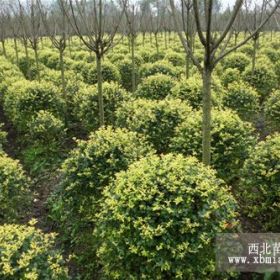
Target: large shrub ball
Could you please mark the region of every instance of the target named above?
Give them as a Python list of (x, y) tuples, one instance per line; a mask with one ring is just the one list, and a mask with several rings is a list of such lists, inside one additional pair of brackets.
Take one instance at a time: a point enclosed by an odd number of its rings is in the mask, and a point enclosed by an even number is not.
[(280, 91), (278, 90), (277, 90), (273, 92), (272, 93), (266, 101), (264, 105), (264, 108), (266, 123), (267, 124), (269, 129), (273, 131), (275, 130), (280, 131)]
[(30, 181), (19, 162), (9, 157), (0, 150), (0, 223), (9, 222), (18, 220), (22, 215), (22, 211), (26, 212), (26, 207), (29, 205), (31, 193), (30, 195), (29, 185)]
[[(99, 128), (99, 118), (98, 95), (98, 90), (97, 86), (89, 86), (83, 88), (78, 92), (74, 98), (74, 107), (75, 114), (77, 118), (85, 129), (88, 131)], [(121, 103), (129, 98), (128, 94), (119, 84), (111, 82), (112, 83), (104, 82), (103, 85), (103, 99), (105, 120), (105, 124), (110, 125), (115, 124), (115, 112), (117, 108), (121, 105)]]
[(244, 54), (240, 52), (238, 53), (233, 53), (223, 59), (222, 64), (224, 68), (224, 69), (231, 68), (235, 68), (239, 70), (241, 72), (243, 72), (248, 65), (250, 64), (250, 60), (247, 55)]
[(248, 120), (253, 120), (256, 116), (259, 110), (259, 95), (255, 89), (249, 85), (245, 83), (239, 82), (234, 82), (228, 85), (226, 93), (224, 97), (223, 102), (225, 106), (236, 111), (241, 118), (241, 119)]
[[(131, 91), (132, 91), (132, 78), (133, 68), (131, 60), (126, 59), (118, 62), (118, 68), (120, 73), (121, 79), (121, 84), (126, 90)], [(139, 67), (136, 63), (134, 66), (135, 79), (135, 83), (137, 86), (139, 79)]]
[(212, 279), (210, 275), (213, 271), (214, 254), (212, 244), (217, 233), (225, 232), (228, 223), (235, 225), (235, 210), (236, 204), (229, 190), (222, 181), (216, 178), (214, 171), (206, 167), (193, 157), (186, 158), (181, 155), (169, 154), (161, 157), (151, 156), (143, 159), (131, 165), (126, 172), (120, 172), (112, 184), (105, 189), (103, 206), (96, 232), (100, 240), (98, 255), (102, 261), (104, 274), (110, 279)]
[(271, 92), (273, 89), (277, 87), (277, 79), (276, 75), (272, 69), (264, 64), (260, 65), (256, 65), (255, 69), (252, 73), (252, 71), (251, 67), (249, 67), (244, 71), (243, 76), (244, 81), (248, 82), (251, 86), (256, 88), (256, 90), (260, 93), (261, 97), (261, 102), (265, 100)]
[(273, 135), (275, 136), (270, 136), (264, 141), (258, 143), (258, 144), (245, 162), (239, 187), (237, 194), (242, 206), (244, 214), (248, 217), (253, 219), (253, 223), (258, 225), (257, 231), (264, 232), (268, 231), (279, 232), (280, 226), (279, 216), (280, 214), (280, 204), (279, 206), (280, 195), (279, 191), (280, 187), (280, 134)]
[(171, 90), (174, 86), (175, 84), (174, 79), (167, 75), (161, 74), (155, 74), (144, 79), (139, 85), (137, 90), (135, 93), (136, 96), (141, 98), (154, 99), (163, 99), (168, 95), (170, 94)]
[(70, 279), (65, 263), (62, 256), (61, 252), (55, 249), (55, 234), (52, 233), (46, 234), (34, 227), (35, 221), (32, 221), (27, 225), (5, 224), (0, 226), (0, 278), (3, 280), (21, 280), (25, 279), (36, 280), (65, 280)]
[(163, 74), (168, 75), (175, 78), (177, 75), (177, 69), (171, 64), (167, 61), (158, 61), (154, 63), (147, 63), (142, 65), (139, 70), (140, 72), (140, 77), (143, 78), (160, 73)]
[(186, 59), (184, 54), (173, 52), (167, 52), (164, 58), (164, 60), (166, 60), (170, 62), (173, 66), (184, 66), (186, 62)]
[(168, 151), (170, 140), (173, 137), (176, 126), (179, 124), (192, 113), (191, 107), (183, 101), (174, 99), (157, 101), (153, 100), (137, 99), (138, 100), (133, 100), (123, 103), (117, 112), (117, 125), (128, 128), (128, 129), (145, 135), (146, 137), (153, 145), (159, 153)]
[[(198, 76), (194, 76), (187, 79), (184, 78), (177, 82), (175, 86), (172, 89), (170, 96), (181, 99), (186, 101), (195, 109), (196, 109), (200, 108), (202, 104), (203, 92), (203, 87), (201, 78)], [(212, 86), (212, 99), (213, 105), (219, 105), (221, 102), (223, 95), (224, 90), (220, 83), (217, 79), (213, 79)]]
[[(77, 263), (81, 265), (86, 274), (96, 273), (96, 261), (95, 250), (96, 242), (92, 235), (92, 231), (95, 225), (96, 216), (100, 210), (100, 200), (105, 187), (110, 181), (114, 179), (116, 173), (122, 170), (126, 170), (131, 163), (149, 154), (154, 152), (145, 139), (134, 132), (130, 132), (125, 129), (115, 129), (109, 128), (103, 128), (91, 134), (87, 141), (78, 141), (78, 145), (76, 149), (72, 151), (69, 157), (64, 163), (62, 169), (62, 174), (63, 178), (59, 189), (52, 199), (52, 216), (60, 225), (63, 234), (66, 239), (71, 239), (73, 249), (77, 254)], [(90, 277), (84, 279), (93, 279)]]
[[(115, 82), (119, 82), (121, 78), (117, 67), (109, 62), (107, 60), (106, 62), (102, 62), (101, 65), (102, 81), (106, 81), (109, 82), (113, 81)], [(94, 66), (92, 64), (88, 64), (86, 68), (84, 68), (82, 72), (84, 79), (85, 82), (92, 85), (97, 83), (97, 68)]]
[(221, 81), (223, 85), (223, 86), (227, 87), (230, 84), (234, 82), (239, 82), (241, 80), (241, 76), (239, 70), (236, 68), (228, 68), (224, 70), (223, 71), (221, 75)]
[[(241, 167), (243, 166), (244, 161), (248, 156), (256, 140), (254, 135), (254, 131), (250, 123), (243, 122), (236, 113), (229, 110), (222, 111), (218, 110), (214, 110), (212, 113), (212, 122), (211, 135), (212, 139), (211, 146), (212, 166), (218, 171), (218, 175), (227, 182), (231, 182), (233, 179), (237, 178)], [(187, 118), (176, 128), (175, 135), (171, 142), (171, 150), (177, 152), (187, 155), (193, 155), (200, 159), (202, 158), (202, 115), (201, 111), (195, 112)]]
[(10, 86), (8, 90), (5, 94), (4, 101), (4, 110), (7, 115), (12, 122), (20, 131), (24, 131), (27, 129), (28, 125), (32, 118), (38, 111), (43, 110), (47, 110), (57, 116), (60, 116), (64, 110), (64, 103), (61, 92), (54, 86), (50, 83), (44, 82), (45, 83), (40, 83), (36, 81), (19, 81)]

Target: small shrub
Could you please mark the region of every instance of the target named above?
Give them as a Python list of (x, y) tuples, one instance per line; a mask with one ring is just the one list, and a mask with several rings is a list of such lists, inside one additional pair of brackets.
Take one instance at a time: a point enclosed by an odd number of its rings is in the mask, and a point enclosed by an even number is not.
[(137, 97), (151, 99), (163, 99), (169, 94), (170, 94), (172, 88), (174, 87), (175, 83), (171, 77), (167, 75), (159, 74), (155, 74), (144, 79), (139, 86), (135, 94)]
[(264, 106), (265, 117), (267, 122), (268, 128), (270, 128), (272, 131), (277, 130), (279, 131), (280, 129), (280, 91), (278, 90), (277, 90), (273, 92), (272, 93), (268, 98), (265, 103)]
[(6, 136), (7, 138), (7, 134), (6, 132), (2, 130), (3, 124), (0, 123), (0, 154), (3, 149), (3, 145), (6, 144), (7, 141)]
[(236, 204), (229, 190), (221, 180), (217, 179), (214, 172), (192, 157), (185, 158), (181, 155), (168, 154), (162, 157), (154, 156), (144, 158), (130, 166), (126, 172), (120, 172), (110, 186), (105, 189), (103, 206), (95, 234), (100, 240), (98, 255), (102, 261), (104, 274), (110, 279), (212, 279), (214, 255), (212, 244), (217, 233), (226, 232), (227, 222), (236, 225), (235, 214)]
[(4, 280), (19, 280), (28, 279), (33, 280), (37, 279), (48, 280), (65, 280), (69, 279), (67, 269), (61, 253), (55, 249), (55, 233), (46, 234), (34, 227), (34, 221), (31, 221), (29, 226), (12, 224), (5, 224), (0, 226), (0, 278)]
[(241, 119), (248, 120), (253, 120), (256, 116), (259, 110), (259, 95), (254, 88), (247, 84), (239, 82), (235, 82), (228, 85), (227, 92), (224, 97), (223, 102), (224, 100), (224, 105), (231, 109), (235, 110), (241, 118)]
[(171, 139), (174, 134), (176, 126), (184, 120), (192, 111), (189, 105), (180, 100), (171, 99), (158, 101), (154, 100), (137, 99), (133, 101), (124, 102), (117, 112), (117, 124), (122, 127), (125, 127), (132, 131), (139, 133), (144, 134), (146, 137), (154, 146), (159, 153), (167, 151)]
[(279, 217), (280, 213), (279, 199), (280, 177), (280, 135), (277, 134), (259, 143), (258, 144), (245, 162), (242, 174), (240, 185), (237, 194), (242, 206), (245, 216), (254, 219), (254, 224), (258, 224), (258, 232), (262, 231), (267, 232), (267, 231), (278, 232), (280, 227)]
[(26, 213), (26, 208), (30, 201), (29, 180), (18, 161), (12, 159), (6, 155), (2, 152), (0, 152), (0, 223), (9, 222), (17, 220), (21, 216), (23, 208)]
[[(237, 114), (229, 110), (223, 111), (216, 110), (212, 112), (212, 126), (211, 133), (212, 137), (211, 150), (213, 167), (218, 171), (218, 175), (227, 182), (229, 182), (238, 177), (240, 169), (243, 165), (245, 159), (249, 156), (250, 150), (256, 142), (253, 129), (250, 123), (244, 122), (239, 118)], [(192, 155), (201, 159), (202, 155), (202, 135), (201, 131), (202, 123), (202, 114), (200, 110), (192, 114), (188, 117), (176, 128), (175, 135), (171, 142), (171, 150), (188, 155)]]

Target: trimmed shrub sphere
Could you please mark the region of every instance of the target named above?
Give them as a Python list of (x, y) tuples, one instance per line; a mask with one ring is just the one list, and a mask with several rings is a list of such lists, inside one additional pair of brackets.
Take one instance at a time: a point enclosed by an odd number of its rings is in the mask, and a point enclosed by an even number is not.
[[(101, 70), (102, 76), (103, 81), (111, 82), (112, 81), (116, 81), (114, 82), (120, 81), (121, 77), (117, 67), (112, 64), (109, 62), (102, 62)], [(94, 68), (92, 64), (93, 63), (89, 64), (82, 70), (82, 72), (84, 79), (85, 82), (92, 85), (97, 83), (97, 70), (95, 66)]]
[(40, 83), (36, 81), (20, 81), (13, 84), (5, 94), (4, 101), (4, 110), (8, 117), (19, 130), (23, 131), (27, 129), (28, 124), (38, 111), (43, 110), (47, 110), (57, 116), (61, 115), (63, 111), (64, 103), (60, 91), (54, 86), (50, 83), (44, 82), (45, 83)]
[[(252, 147), (256, 141), (254, 134), (254, 131), (250, 123), (243, 122), (236, 113), (229, 110), (222, 111), (218, 110), (214, 110), (212, 113), (212, 124), (211, 133), (212, 137), (211, 150), (213, 167), (218, 171), (218, 175), (227, 182), (229, 182), (238, 176), (240, 169), (243, 165), (244, 161), (248, 156)], [(171, 141), (171, 150), (177, 152), (187, 155), (193, 155), (200, 159), (202, 158), (202, 135), (201, 131), (202, 123), (202, 115), (201, 111), (197, 111), (184, 120), (176, 129), (174, 138)]]
[[(194, 76), (187, 79), (183, 79), (177, 82), (176, 85), (172, 88), (172, 92), (170, 96), (181, 99), (186, 101), (195, 109), (197, 109), (201, 107), (202, 103), (202, 87), (203, 87), (201, 78), (197, 76)], [(218, 105), (220, 102), (222, 98), (224, 89), (223, 88), (217, 79), (213, 79), (212, 86), (212, 99), (213, 105)]]
[(254, 72), (252, 74), (252, 70), (250, 66), (243, 74), (243, 79), (247, 82), (259, 92), (261, 96), (261, 101), (263, 101), (266, 99), (273, 89), (277, 87), (277, 79), (276, 75), (273, 70), (264, 64), (260, 65), (257, 65)]
[(258, 230), (277, 232), (279, 232), (280, 226), (279, 218), (280, 214), (280, 204), (279, 206), (280, 195), (279, 191), (280, 187), (280, 134), (276, 134), (273, 136), (269, 136), (266, 140), (259, 143), (258, 144), (245, 162), (239, 189), (237, 193), (241, 203), (245, 215), (250, 218), (254, 219), (254, 224), (258, 224)]
[(280, 131), (280, 91), (278, 90), (277, 90), (273, 92), (272, 93), (266, 101), (264, 105), (265, 105), (265, 109), (264, 109), (266, 121), (269, 128), (270, 129), (273, 131), (275, 130)]
[(154, 99), (163, 99), (168, 95), (170, 94), (172, 88), (175, 84), (174, 79), (167, 75), (161, 74), (157, 74), (148, 77), (143, 80), (135, 93), (136, 96), (141, 98)]
[(24, 172), (19, 162), (9, 157), (0, 151), (0, 223), (9, 222), (18, 220), (21, 216), (23, 208), (26, 213), (26, 208), (31, 200), (30, 196), (29, 185), (30, 181)]
[(130, 166), (126, 172), (120, 172), (110, 186), (105, 189), (104, 200), (96, 231), (97, 236), (101, 239), (98, 252), (99, 257), (103, 266), (103, 271), (109, 279), (209, 279), (213, 268), (214, 255), (212, 243), (217, 233), (226, 232), (227, 223), (235, 224), (235, 210), (236, 204), (228, 188), (215, 176), (215, 172), (205, 166), (193, 157), (186, 158), (181, 155), (169, 154), (162, 157), (154, 156), (144, 158)]
[[(84, 128), (89, 131), (95, 129), (99, 128), (99, 118), (98, 95), (98, 91), (97, 86), (90, 86), (82, 88), (75, 96), (74, 99), (74, 110), (76, 118), (79, 120)], [(129, 98), (128, 93), (118, 84), (113, 82), (109, 83), (105, 82), (103, 84), (103, 99), (104, 107), (105, 123), (108, 125), (113, 125), (115, 122), (115, 112), (118, 107), (121, 103)]]
[(25, 279), (36, 280), (65, 280), (70, 279), (61, 252), (55, 249), (55, 233), (46, 234), (34, 227), (35, 222), (34, 220), (29, 223), (29, 226), (12, 224), (5, 224), (0, 226), (0, 278), (3, 280), (21, 280)]
[(163, 74), (168, 75), (172, 77), (176, 77), (177, 75), (177, 69), (171, 64), (167, 61), (163, 61), (158, 61), (154, 63), (149, 63), (143, 64), (140, 68), (140, 77), (143, 78), (160, 73)]
[(240, 52), (238, 53), (233, 53), (227, 56), (222, 60), (222, 64), (224, 68), (224, 69), (231, 68), (235, 68), (239, 70), (241, 72), (243, 72), (248, 65), (250, 64), (250, 60), (247, 55), (244, 54)]
[(76, 245), (77, 262), (81, 264), (83, 270), (90, 275), (96, 270), (95, 263), (95, 242), (92, 235), (92, 231), (95, 223), (95, 218), (100, 209), (100, 200), (105, 187), (110, 181), (114, 179), (116, 173), (122, 170), (126, 170), (131, 163), (145, 156), (154, 152), (145, 139), (134, 132), (130, 132), (125, 129), (115, 129), (109, 128), (103, 128), (91, 134), (88, 141), (78, 141), (78, 147), (72, 151), (69, 157), (64, 163), (62, 169), (62, 174), (63, 178), (59, 189), (51, 201), (52, 207), (52, 216), (60, 225), (62, 232), (66, 239), (70, 237), (74, 249)]
[(154, 100), (136, 99), (138, 100), (133, 100), (123, 103), (117, 112), (117, 125), (142, 134), (150, 141), (159, 153), (168, 151), (170, 141), (174, 134), (176, 126), (191, 114), (192, 110), (190, 106), (183, 101), (174, 99), (156, 101), (158, 100)]
[(253, 88), (249, 85), (245, 83), (238, 82), (234, 82), (228, 85), (226, 93), (224, 97), (223, 102), (225, 106), (236, 111), (241, 118), (241, 119), (248, 120), (252, 120), (257, 114), (259, 110), (259, 95), (254, 88)]

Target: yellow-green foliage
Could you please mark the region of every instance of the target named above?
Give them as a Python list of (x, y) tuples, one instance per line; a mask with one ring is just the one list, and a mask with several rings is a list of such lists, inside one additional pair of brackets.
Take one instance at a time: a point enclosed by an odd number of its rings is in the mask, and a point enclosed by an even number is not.
[(31, 199), (31, 194), (29, 188), (30, 181), (24, 172), (21, 166), (18, 161), (14, 160), (6, 155), (2, 152), (0, 152), (0, 222), (9, 222), (17, 220), (18, 218), (22, 216), (23, 212), (21, 212), (24, 208), (24, 212), (26, 215), (27, 209), (26, 209)]
[(173, 137), (176, 126), (186, 119), (191, 114), (192, 110), (190, 106), (185, 102), (178, 99), (152, 100), (137, 99), (124, 102), (117, 112), (117, 125), (128, 128), (129, 130), (144, 134), (147, 139), (152, 143), (158, 152), (167, 152), (171, 137)]
[(265, 103), (265, 107), (264, 112), (265, 110), (265, 116), (268, 126), (271, 130), (275, 130), (280, 131), (280, 91), (278, 90), (277, 90), (273, 92), (272, 93), (266, 101)]
[(61, 253), (54, 248), (55, 244), (55, 233), (45, 234), (34, 227), (35, 222), (33, 219), (28, 226), (12, 224), (5, 224), (0, 226), (0, 280), (65, 280), (69, 279), (67, 269), (65, 266)]
[(177, 75), (177, 69), (171, 64), (167, 61), (163, 61), (165, 60), (161, 61), (158, 61), (154, 63), (149, 63), (143, 64), (140, 68), (140, 77), (143, 78), (156, 74), (160, 73), (163, 74), (168, 75), (172, 77), (176, 77)]
[(235, 214), (236, 204), (229, 190), (220, 179), (216, 178), (214, 171), (206, 167), (193, 157), (186, 158), (181, 155), (169, 154), (161, 157), (155, 156), (144, 158), (130, 166), (126, 172), (120, 172), (110, 186), (105, 189), (101, 212), (95, 233), (100, 240), (98, 255), (103, 265), (103, 270), (108, 279), (212, 279), (211, 274), (214, 270), (214, 253), (212, 245), (217, 233), (225, 232), (228, 223), (235, 225)]
[(269, 95), (273, 89), (277, 87), (277, 77), (273, 70), (268, 65), (264, 63), (260, 64), (262, 65), (258, 64), (253, 73), (251, 67), (249, 67), (244, 71), (243, 76), (244, 81), (248, 82), (253, 88), (254, 86), (261, 96), (261, 101), (265, 100)]
[(162, 99), (169, 95), (171, 91), (175, 84), (174, 79), (167, 75), (161, 74), (154, 74), (156, 75), (149, 76), (142, 81), (137, 90), (135, 93), (136, 96), (141, 98), (154, 99)]
[(226, 93), (224, 97), (223, 102), (225, 106), (232, 109), (236, 111), (241, 118), (245, 120), (253, 120), (256, 116), (259, 110), (259, 102), (260, 98), (258, 94), (255, 89), (248, 84), (240, 82), (234, 82), (229, 84), (227, 88)]
[(61, 93), (58, 89), (50, 83), (44, 82), (45, 83), (40, 83), (36, 81), (29, 82), (31, 81), (22, 80), (17, 82), (10, 86), (4, 97), (4, 110), (8, 117), (19, 130), (22, 131), (26, 130), (30, 121), (36, 114), (40, 110), (47, 110), (55, 115), (59, 116), (62, 114), (64, 105)]
[[(77, 118), (81, 123), (83, 127), (90, 131), (99, 127), (99, 116), (98, 97), (98, 93), (97, 86), (89, 86), (83, 88), (78, 92), (74, 98), (74, 111)], [(105, 123), (108, 125), (113, 125), (115, 122), (115, 111), (120, 105), (123, 101), (129, 99), (128, 93), (118, 84), (113, 82), (109, 83), (105, 82), (104, 81), (103, 86), (104, 111), (105, 117)]]
[(88, 141), (79, 141), (76, 149), (72, 151), (69, 157), (63, 165), (62, 171), (63, 179), (59, 190), (52, 200), (53, 206), (52, 217), (58, 221), (63, 230), (66, 238), (71, 238), (72, 244), (80, 244), (77, 250), (78, 260), (82, 262), (83, 269), (92, 271), (94, 265), (95, 251), (92, 240), (91, 232), (94, 226), (95, 216), (99, 211), (102, 194), (104, 187), (115, 177), (115, 173), (127, 169), (128, 165), (146, 155), (154, 152), (144, 138), (136, 134), (125, 129), (114, 129), (110, 127), (103, 128), (91, 134)]
[[(186, 101), (195, 109), (197, 109), (201, 107), (202, 101), (202, 95), (203, 97), (202, 91), (203, 89), (202, 80), (200, 76), (194, 76), (187, 79), (184, 78), (177, 82), (170, 95), (170, 96), (181, 99)], [(217, 79), (213, 79), (212, 84), (212, 99), (213, 105), (219, 105), (223, 96), (223, 92), (224, 90), (220, 83), (221, 82)]]
[(280, 195), (279, 191), (280, 187), (280, 134), (276, 134), (273, 136), (269, 136), (266, 140), (259, 143), (249, 157), (245, 162), (239, 187), (237, 194), (243, 209), (245, 215), (250, 218), (254, 218), (254, 224), (258, 224), (259, 230), (277, 232), (279, 231), (279, 225), (280, 207), (279, 203)]
[[(250, 123), (243, 122), (236, 113), (229, 110), (222, 111), (218, 110), (212, 110), (212, 127), (211, 132), (212, 140), (211, 145), (212, 161), (213, 167), (217, 170), (219, 175), (227, 182), (229, 182), (234, 178), (238, 177), (239, 173), (244, 161), (249, 154), (256, 141), (254, 134), (254, 131)], [(202, 123), (202, 115), (201, 111), (196, 111), (185, 119), (176, 129), (174, 138), (171, 141), (171, 151), (182, 153), (186, 155), (193, 155), (200, 159), (202, 158), (202, 135), (201, 131)]]
[(237, 52), (239, 53), (232, 53), (224, 58), (222, 61), (222, 66), (223, 64), (224, 69), (231, 68), (235, 68), (239, 70), (241, 72), (243, 72), (248, 65), (250, 64), (250, 60), (247, 55), (246, 55), (241, 52)]

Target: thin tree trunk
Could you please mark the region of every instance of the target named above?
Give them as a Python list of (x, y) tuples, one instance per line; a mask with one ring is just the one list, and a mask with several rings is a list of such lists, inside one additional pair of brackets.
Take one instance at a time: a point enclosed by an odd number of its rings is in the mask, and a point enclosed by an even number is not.
[(135, 92), (136, 88), (136, 83), (135, 66), (135, 38), (133, 34), (131, 37), (131, 48), (132, 64), (132, 92)]
[(164, 33), (164, 37), (165, 45), (165, 49), (167, 49), (168, 48), (167, 43), (167, 35), (165, 30)]
[(36, 64), (37, 74), (38, 81), (40, 82), (41, 79), (40, 74), (39, 64), (38, 51), (36, 46), (34, 49), (34, 51)]
[(186, 61), (186, 78), (188, 79), (190, 75), (190, 58), (188, 54), (187, 53), (185, 57)]
[(98, 93), (98, 99), (99, 113), (99, 117), (100, 127), (104, 126), (105, 123), (104, 118), (104, 110), (103, 99), (102, 82), (102, 71), (101, 60), (102, 58), (98, 55), (96, 55), (96, 59), (97, 75)]
[(60, 66), (61, 74), (62, 90), (64, 98), (66, 98), (66, 88), (65, 75), (64, 58), (64, 54), (63, 56), (64, 52), (63, 49), (60, 48), (59, 50), (60, 58)]
[(16, 57), (16, 64), (19, 65), (19, 58), (18, 51), (17, 40), (15, 36), (13, 40), (14, 40), (14, 45)]
[(26, 40), (23, 41), (25, 51), (25, 55), (27, 63), (27, 72), (26, 74), (28, 79), (31, 79), (30, 71), (30, 67), (29, 54)]
[(209, 68), (207, 67), (204, 68), (203, 77), (203, 112), (202, 133), (202, 160), (205, 165), (210, 165), (211, 161), (211, 79), (212, 73), (211, 69), (207, 69)]
[(256, 59), (257, 53), (258, 41), (257, 43), (258, 39), (257, 38), (255, 39), (253, 39), (253, 49), (252, 64), (252, 74), (254, 73), (256, 64)]
[(157, 54), (159, 54), (159, 50), (158, 39), (157, 33), (155, 33), (154, 36), (155, 36), (155, 40), (156, 46)]
[(6, 49), (5, 44), (5, 40), (3, 40), (1, 41), (2, 45), (2, 49), (4, 57), (7, 58)]

